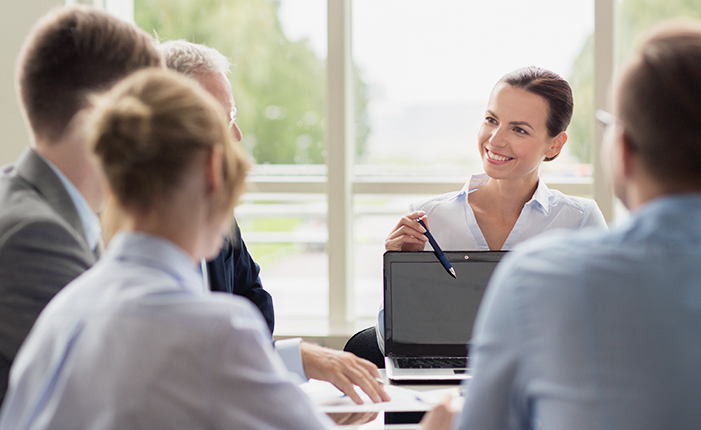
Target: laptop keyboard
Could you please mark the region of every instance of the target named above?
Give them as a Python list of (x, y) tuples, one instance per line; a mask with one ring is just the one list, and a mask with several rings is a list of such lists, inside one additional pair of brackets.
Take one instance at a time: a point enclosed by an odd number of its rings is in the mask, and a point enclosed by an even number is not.
[(406, 357), (397, 357), (392, 360), (394, 360), (396, 367), (405, 369), (428, 368), (467, 368), (467, 358), (434, 357), (414, 357), (410, 358)]

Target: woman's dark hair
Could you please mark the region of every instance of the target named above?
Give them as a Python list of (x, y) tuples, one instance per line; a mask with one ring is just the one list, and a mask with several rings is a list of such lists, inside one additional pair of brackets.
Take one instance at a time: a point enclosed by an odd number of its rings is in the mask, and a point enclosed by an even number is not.
[(676, 21), (657, 26), (644, 40), (638, 52), (624, 69), (617, 91), (617, 115), (624, 125), (625, 134), (631, 149), (636, 153), (652, 175), (659, 181), (672, 186), (701, 184), (701, 25), (697, 22), (682, 22)]
[[(548, 106), (548, 118), (546, 124), (549, 137), (555, 137), (561, 132), (566, 130), (571, 120), (573, 112), (573, 97), (571, 88), (568, 82), (557, 74), (548, 70), (532, 66), (518, 69), (503, 76), (497, 84), (504, 83), (516, 88), (533, 93), (543, 98)], [(552, 157), (548, 157), (543, 161), (553, 161), (560, 153)]]

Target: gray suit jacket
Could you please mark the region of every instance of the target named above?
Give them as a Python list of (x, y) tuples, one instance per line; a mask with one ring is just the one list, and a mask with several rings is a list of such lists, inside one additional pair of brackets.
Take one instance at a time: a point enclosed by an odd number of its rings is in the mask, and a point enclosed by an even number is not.
[(70, 196), (53, 170), (33, 150), (26, 150), (14, 165), (4, 167), (0, 173), (0, 404), (7, 389), (9, 368), (20, 346), (42, 309), (59, 290), (95, 263), (95, 258), (87, 243), (81, 220)]

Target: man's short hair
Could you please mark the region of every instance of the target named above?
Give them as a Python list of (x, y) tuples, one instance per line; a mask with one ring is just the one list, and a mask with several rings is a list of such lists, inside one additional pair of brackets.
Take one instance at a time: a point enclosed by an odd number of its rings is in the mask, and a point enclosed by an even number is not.
[(627, 139), (631, 149), (637, 153), (652, 175), (659, 181), (674, 187), (686, 184), (701, 185), (701, 87), (701, 23), (697, 21), (673, 21), (658, 26), (645, 38), (638, 52), (624, 68), (617, 94), (618, 115), (624, 126)]
[(230, 67), (230, 63), (228, 58), (215, 49), (202, 44), (198, 44), (182, 40), (175, 40), (159, 43), (158, 47), (165, 61), (167, 67), (189, 77), (194, 77), (199, 74), (206, 73), (221, 73), (228, 74)]
[(105, 90), (117, 81), (134, 71), (142, 68), (162, 66), (161, 56), (148, 34), (134, 26), (106, 12), (87, 6), (77, 5), (52, 9), (36, 23), (25, 40), (18, 59), (16, 72), (19, 95), (24, 112), (35, 136), (53, 140), (61, 136), (76, 113), (86, 106), (88, 93)]

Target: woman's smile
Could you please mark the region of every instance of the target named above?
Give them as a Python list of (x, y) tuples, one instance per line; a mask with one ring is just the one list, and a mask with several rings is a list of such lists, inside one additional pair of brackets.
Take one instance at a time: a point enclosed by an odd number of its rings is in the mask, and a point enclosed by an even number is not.
[(499, 154), (496, 153), (486, 148), (485, 149), (485, 150), (488, 160), (494, 164), (503, 164), (509, 161), (514, 159), (514, 157), (509, 157)]

